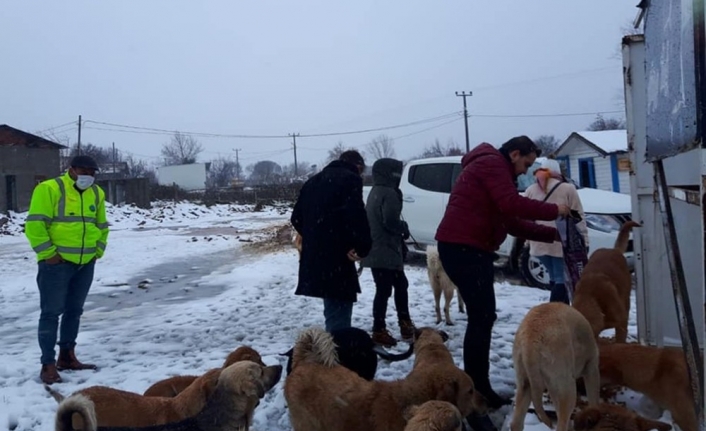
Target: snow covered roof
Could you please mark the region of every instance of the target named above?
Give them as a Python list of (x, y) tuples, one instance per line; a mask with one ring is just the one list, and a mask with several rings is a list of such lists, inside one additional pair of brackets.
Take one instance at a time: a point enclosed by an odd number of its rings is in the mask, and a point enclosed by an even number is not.
[(628, 144), (627, 131), (624, 129), (617, 129), (619, 130), (589, 131), (572, 132), (569, 136), (555, 152), (555, 154), (559, 155), (564, 146), (574, 137), (577, 137), (593, 147), (604, 155), (619, 152), (628, 152)]

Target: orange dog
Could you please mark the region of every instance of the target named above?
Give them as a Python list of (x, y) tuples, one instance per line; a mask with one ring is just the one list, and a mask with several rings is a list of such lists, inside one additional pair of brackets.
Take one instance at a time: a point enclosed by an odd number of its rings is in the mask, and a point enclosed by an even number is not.
[[(144, 392), (143, 396), (174, 397), (185, 390), (188, 386), (196, 380), (199, 376), (186, 375), (188, 376), (176, 376), (162, 380), (152, 385)], [(225, 368), (237, 362), (248, 360), (263, 366), (266, 366), (262, 361), (260, 354), (249, 346), (241, 346), (228, 355), (222, 367)]]
[(621, 228), (613, 249), (599, 249), (594, 252), (585, 267), (577, 284), (572, 305), (585, 316), (591, 325), (596, 339), (604, 329), (615, 328), (615, 340), (620, 343), (626, 342), (632, 283), (629, 267), (623, 254), (627, 251), (631, 228), (641, 226), (633, 221), (628, 221)]
[(419, 406), (413, 406), (406, 410), (404, 414), (407, 424), (403, 431), (461, 431), (463, 418), (457, 408), (451, 403), (444, 401), (434, 401), (425, 402)]
[(599, 404), (601, 405), (585, 408), (574, 416), (574, 427), (575, 431), (649, 431), (655, 429), (659, 431), (668, 431), (672, 429), (672, 426), (666, 423), (645, 418), (638, 415), (634, 412), (621, 406), (606, 404)]
[(660, 348), (633, 344), (599, 343), (599, 365), (602, 383), (625, 386), (633, 390), (644, 394), (661, 407), (669, 410), (674, 420), (682, 431), (697, 431), (698, 423), (694, 407), (686, 362), (683, 350), (679, 348)]

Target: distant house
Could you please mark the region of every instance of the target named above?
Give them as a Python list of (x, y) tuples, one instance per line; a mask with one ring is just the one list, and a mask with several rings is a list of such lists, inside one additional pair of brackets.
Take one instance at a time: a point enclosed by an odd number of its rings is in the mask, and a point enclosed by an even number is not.
[(32, 193), (36, 184), (40, 182), (57, 176), (61, 173), (60, 160), (60, 150), (68, 148), (67, 147), (38, 136), (25, 132), (3, 124), (0, 128), (0, 213), (10, 211), (23, 212), (28, 210)]
[(607, 130), (605, 131), (585, 131), (572, 133), (560, 146), (554, 153), (557, 159), (563, 166), (567, 174), (582, 187), (594, 188), (622, 193), (630, 193), (630, 182), (629, 178), (630, 164), (628, 156), (627, 130)]

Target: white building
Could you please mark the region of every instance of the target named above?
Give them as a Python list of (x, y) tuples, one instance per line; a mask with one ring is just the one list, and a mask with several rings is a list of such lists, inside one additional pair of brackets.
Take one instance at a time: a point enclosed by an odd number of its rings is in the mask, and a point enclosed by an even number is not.
[(626, 130), (607, 130), (605, 131), (585, 131), (572, 133), (560, 146), (554, 153), (557, 159), (566, 170), (566, 174), (574, 180), (582, 187), (586, 187), (629, 194), (630, 190), (630, 165)]

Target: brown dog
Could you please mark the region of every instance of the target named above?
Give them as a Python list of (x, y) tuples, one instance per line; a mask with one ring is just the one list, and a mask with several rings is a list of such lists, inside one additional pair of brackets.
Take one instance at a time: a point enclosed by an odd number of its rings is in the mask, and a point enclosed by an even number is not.
[(404, 414), (407, 424), (403, 431), (461, 431), (463, 418), (458, 410), (453, 404), (443, 401), (428, 401), (419, 406), (413, 406), (407, 409)]
[(647, 396), (659, 406), (670, 411), (673, 418), (682, 431), (696, 431), (698, 427), (686, 362), (683, 350), (679, 348), (659, 348), (632, 344), (601, 343), (599, 346), (601, 379), (603, 384), (614, 384), (628, 387)]
[(302, 248), (302, 237), (296, 230), (293, 239), (293, 244), (294, 246), (297, 250), (299, 254), (301, 254)]
[(174, 398), (156, 397), (146, 397), (139, 394), (102, 386), (95, 386), (80, 390), (65, 399), (61, 394), (45, 385), (45, 387), (60, 404), (60, 412), (62, 404), (79, 395), (89, 400), (94, 407), (97, 427), (143, 427), (178, 422), (195, 416), (204, 408), (218, 384), (222, 373), (228, 371), (223, 380), (231, 387), (235, 385), (242, 385), (242, 377), (238, 371), (243, 367), (235, 367), (242, 363), (253, 364), (258, 368), (263, 387), (268, 387), (269, 382), (279, 380), (283, 368), (279, 365), (266, 367), (250, 362), (242, 361), (224, 369), (214, 369), (199, 377), (181, 393)]
[[(146, 396), (174, 397), (185, 390), (188, 386), (196, 380), (199, 376), (186, 375), (188, 376), (176, 376), (159, 381), (148, 388), (142, 395)], [(241, 346), (229, 354), (224, 362), (222, 368), (225, 368), (237, 362), (246, 360), (254, 362), (262, 366), (265, 366), (259, 353), (248, 346)]]
[(550, 302), (533, 307), (527, 314), (521, 323), (516, 333), (513, 348), (513, 356), (517, 389), (514, 412), (510, 427), (511, 431), (522, 431), (527, 411), (531, 402), (541, 421), (552, 429), (552, 423), (543, 408), (542, 394), (546, 388), (556, 408), (558, 424), (557, 431), (568, 431), (571, 417), (577, 401), (576, 380), (583, 376), (590, 405), (598, 405), (600, 388), (599, 361), (598, 347), (589, 323), (583, 315), (568, 305), (558, 302)]
[(574, 422), (574, 427), (575, 431), (649, 431), (655, 429), (659, 431), (668, 431), (672, 429), (672, 426), (663, 422), (653, 420), (642, 417), (624, 407), (610, 404), (601, 404), (597, 406), (587, 407), (575, 415)]
[(604, 248), (594, 251), (586, 265), (576, 286), (572, 306), (582, 313), (590, 323), (596, 339), (604, 329), (614, 328), (616, 341), (622, 343), (626, 342), (632, 283), (629, 267), (623, 254), (627, 249), (631, 229), (641, 225), (633, 221), (627, 221), (621, 228), (613, 249)]
[[(440, 302), (442, 292), (445, 300), (444, 307), (445, 324), (449, 325), (454, 325), (450, 315), (450, 305), (457, 288), (450, 279), (444, 269), (439, 258), (438, 250), (436, 246), (427, 246), (426, 253), (428, 276), (434, 297), (435, 301), (436, 322), (438, 325), (441, 321)], [(459, 313), (465, 313), (464, 303), (459, 292), (457, 295)]]
[[(444, 348), (442, 336), (430, 327), (418, 330), (420, 337), (415, 341), (414, 348), (418, 364), (406, 378), (394, 381), (366, 381), (353, 372), (338, 364), (335, 347), (331, 335), (321, 328), (310, 328), (301, 333), (294, 347), (292, 371), (285, 381), (284, 394), (288, 405), (292, 428), (296, 431), (403, 431), (406, 423), (404, 413), (410, 407), (432, 400), (448, 401), (457, 407), (464, 416), (478, 409), (473, 383), (469, 376), (453, 364), (446, 361), (436, 345)], [(433, 358), (441, 358), (438, 364)], [(426, 360), (425, 355), (434, 356)]]

